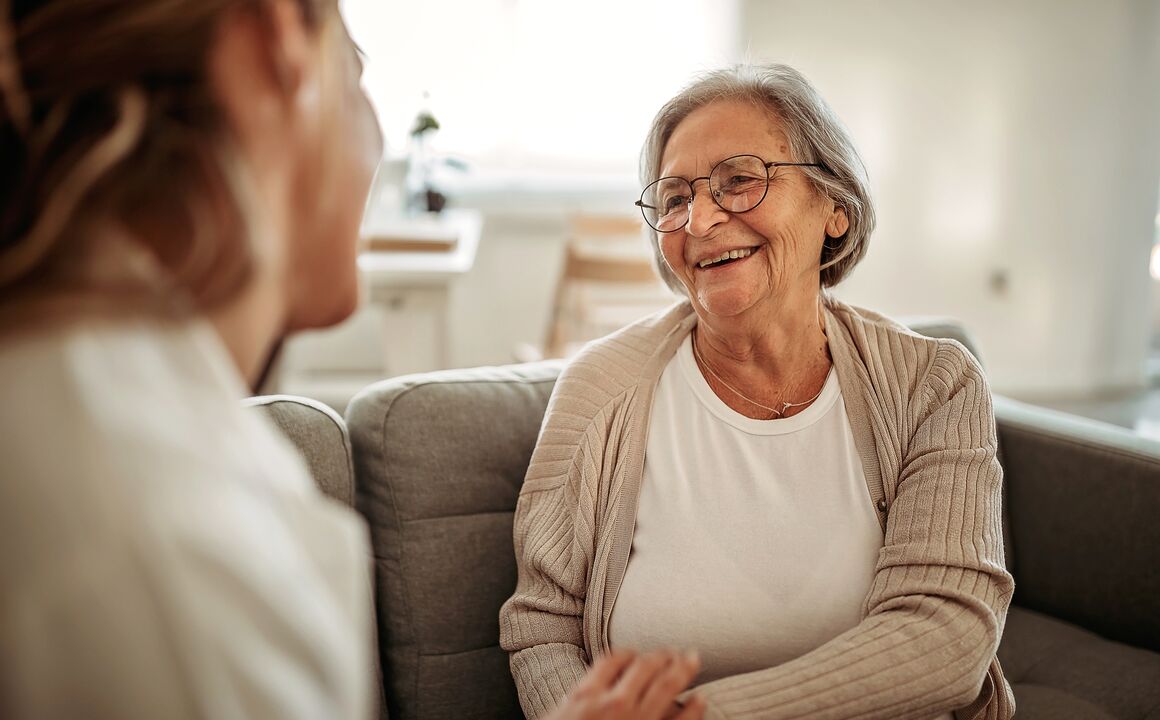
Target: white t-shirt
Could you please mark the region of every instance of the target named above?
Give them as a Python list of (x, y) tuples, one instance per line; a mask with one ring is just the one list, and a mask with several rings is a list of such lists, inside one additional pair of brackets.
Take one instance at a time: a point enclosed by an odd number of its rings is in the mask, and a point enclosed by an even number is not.
[(610, 618), (611, 647), (697, 649), (704, 665), (697, 683), (775, 666), (809, 652), (859, 623), (884, 537), (871, 501), (834, 370), (829, 375), (819, 397), (805, 410), (789, 418), (767, 421), (749, 419), (729, 408), (710, 388), (693, 359), (690, 337), (684, 341), (660, 378), (653, 405), (641, 492), (629, 563)]
[(6, 338), (0, 348), (0, 463), (0, 718), (367, 718), (372, 706), (370, 553), (365, 525), (352, 511), (319, 494), (297, 452), (257, 413), (239, 407), (246, 390), (216, 333), (205, 323), (122, 322), (64, 328), (29, 337)]

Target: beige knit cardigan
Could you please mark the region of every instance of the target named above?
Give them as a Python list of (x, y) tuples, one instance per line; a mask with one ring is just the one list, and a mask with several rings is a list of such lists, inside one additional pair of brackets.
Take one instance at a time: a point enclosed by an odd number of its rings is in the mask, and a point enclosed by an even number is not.
[[(1014, 586), (1003, 564), (1000, 469), (989, 388), (978, 363), (955, 341), (920, 337), (884, 317), (826, 298), (825, 330), (869, 492), (886, 535), (859, 624), (816, 649), (782, 665), (707, 683), (696, 688), (708, 701), (707, 718), (929, 718), (957, 708), (956, 718), (1007, 719), (1014, 713), (1014, 699), (995, 656)], [(544, 715), (583, 677), (592, 658), (608, 651), (608, 621), (629, 560), (654, 390), (661, 373), (697, 320), (689, 304), (685, 301), (587, 347), (564, 371), (555, 387), (517, 506), (513, 532), (519, 574), (516, 590), (500, 611), (501, 646), (508, 652), (522, 707), (529, 718)]]

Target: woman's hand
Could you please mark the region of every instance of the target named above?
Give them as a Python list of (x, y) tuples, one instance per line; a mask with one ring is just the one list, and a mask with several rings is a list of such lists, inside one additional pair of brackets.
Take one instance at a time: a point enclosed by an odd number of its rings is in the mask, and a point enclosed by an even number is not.
[(700, 720), (705, 710), (704, 700), (695, 694), (681, 707), (675, 704), (676, 697), (686, 690), (701, 667), (696, 654), (681, 654), (674, 651), (661, 651), (640, 655), (628, 650), (613, 652), (597, 660), (586, 676), (550, 716), (550, 720), (626, 719), (641, 720)]

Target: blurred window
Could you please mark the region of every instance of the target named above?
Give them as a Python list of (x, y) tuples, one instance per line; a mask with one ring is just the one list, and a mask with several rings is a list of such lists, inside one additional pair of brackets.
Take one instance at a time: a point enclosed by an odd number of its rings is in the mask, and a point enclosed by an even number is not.
[(368, 59), (363, 83), (376, 106), (391, 154), (406, 152), (409, 130), (420, 109), (429, 109), (442, 126), (432, 142), (435, 151), (467, 160), (477, 173), (635, 177), (638, 152), (655, 111), (697, 73), (732, 61), (737, 8), (736, 0), (587, 0), (581, 4), (552, 0), (424, 0), (418, 1), (342, 0), (343, 11), (353, 35)]

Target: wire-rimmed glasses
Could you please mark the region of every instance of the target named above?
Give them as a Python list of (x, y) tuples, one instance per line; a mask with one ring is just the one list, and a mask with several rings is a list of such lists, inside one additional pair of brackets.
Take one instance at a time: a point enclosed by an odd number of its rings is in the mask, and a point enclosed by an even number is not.
[(648, 185), (635, 205), (641, 208), (645, 221), (658, 232), (667, 233), (682, 229), (687, 225), (695, 192), (692, 184), (707, 179), (711, 197), (722, 210), (734, 214), (747, 212), (757, 207), (766, 197), (770, 180), (778, 167), (826, 167), (818, 163), (768, 162), (755, 155), (744, 154), (726, 158), (715, 165), (708, 176), (689, 180), (679, 177), (663, 177)]

